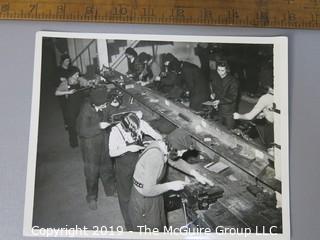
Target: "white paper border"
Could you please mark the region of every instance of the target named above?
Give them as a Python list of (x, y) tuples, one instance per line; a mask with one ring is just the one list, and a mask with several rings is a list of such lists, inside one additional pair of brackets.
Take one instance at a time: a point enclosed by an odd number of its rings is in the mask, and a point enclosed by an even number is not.
[[(40, 230), (32, 230), (33, 203), (34, 195), (35, 178), (37, 147), (40, 96), (41, 74), (42, 41), (44, 37), (60, 38), (99, 39), (134, 40), (157, 41), (192, 42), (232, 43), (237, 44), (274, 44), (274, 83), (281, 91), (281, 96), (276, 95), (280, 99), (281, 121), (281, 144), (281, 162), (282, 203), (282, 218), (283, 234), (261, 234), (237, 235), (213, 233), (209, 234), (171, 234), (167, 233), (155, 234), (143, 234), (135, 232), (115, 232), (105, 235), (100, 235), (94, 236), (92, 232), (88, 231), (86, 235), (77, 234), (73, 237), (81, 237), (119, 239), (233, 239), (237, 239), (258, 240), (262, 239), (283, 240), (290, 239), (290, 219), (289, 196), (289, 135), (288, 131), (289, 127), (288, 116), (288, 44), (287, 37), (260, 37), (202, 36), (180, 35), (156, 35), (134, 34), (122, 34), (78, 33), (62, 32), (40, 31), (36, 35), (33, 88), (31, 114), (31, 122), (29, 140), (28, 163), (26, 185), (23, 234), (26, 236), (40, 236)], [(61, 231), (56, 237), (68, 237), (67, 231)]]

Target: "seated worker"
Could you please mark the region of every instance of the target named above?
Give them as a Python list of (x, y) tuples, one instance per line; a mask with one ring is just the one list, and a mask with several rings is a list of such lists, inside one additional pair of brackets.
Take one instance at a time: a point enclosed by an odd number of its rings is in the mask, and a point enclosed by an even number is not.
[(199, 67), (191, 63), (177, 60), (178, 59), (173, 59), (168, 66), (169, 71), (175, 72), (178, 75), (176, 76), (181, 78), (181, 82), (185, 85), (190, 97), (190, 108), (196, 111), (200, 111), (202, 108), (202, 103), (208, 100), (210, 95), (209, 84), (205, 78)]
[(212, 92), (210, 96), (213, 101), (214, 108), (217, 110), (220, 123), (230, 129), (234, 128), (235, 122), (233, 118), (233, 113), (236, 112), (239, 87), (238, 81), (232, 76), (229, 72), (228, 64), (222, 60), (221, 62), (217, 62), (217, 68), (216, 72), (211, 72), (210, 76)]
[(272, 143), (274, 142), (274, 123), (273, 125), (274, 119), (274, 108), (273, 104), (274, 100), (273, 94), (274, 96), (273, 83), (273, 79), (271, 79), (265, 84), (267, 88), (267, 93), (261, 96), (256, 104), (250, 112), (244, 114), (240, 114), (236, 112), (233, 115), (233, 119), (251, 120), (255, 118), (262, 119), (264, 118), (266, 120), (264, 125), (263, 126), (257, 125), (258, 130), (260, 134), (262, 134), (263, 141), (266, 148), (270, 148)]
[[(182, 190), (187, 183), (187, 182), (178, 180), (164, 183), (160, 183), (165, 174), (166, 170), (166, 164), (168, 160), (168, 146), (162, 141), (155, 141), (148, 145), (140, 156), (135, 168), (133, 179), (134, 186), (133, 187), (131, 193), (129, 205), (129, 214), (132, 226), (134, 231), (139, 231), (139, 226), (144, 226), (162, 232), (167, 224), (166, 215), (164, 207), (163, 193), (164, 193), (170, 190), (177, 191)], [(206, 184), (214, 185), (211, 181), (205, 178), (200, 177), (200, 181)], [(201, 175), (197, 174), (194, 176), (197, 177)], [(189, 165), (185, 162), (186, 165)]]
[(130, 47), (125, 50), (125, 55), (127, 59), (128, 65), (127, 77), (132, 78), (137, 81), (139, 80), (139, 76), (142, 71), (144, 66), (139, 61), (137, 52), (132, 48)]
[(81, 108), (77, 121), (78, 134), (80, 139), (80, 146), (84, 163), (84, 170), (87, 193), (86, 199), (90, 209), (94, 210), (97, 209), (98, 187), (99, 178), (101, 179), (106, 196), (112, 196), (115, 191), (115, 179), (112, 162), (109, 154), (108, 145), (109, 136), (111, 128), (108, 123), (113, 109), (107, 102), (108, 96), (108, 89), (105, 87), (98, 87), (92, 89), (89, 96), (84, 103)]
[(138, 159), (140, 151), (144, 149), (143, 137), (146, 135), (156, 140), (162, 139), (162, 136), (153, 129), (147, 122), (142, 119), (142, 112), (135, 113), (131, 112), (124, 115), (119, 123), (112, 127), (111, 130), (109, 140), (109, 153), (112, 158), (114, 158), (115, 162), (117, 190), (121, 212), (124, 219), (126, 230), (130, 230), (132, 228), (128, 214), (128, 207), (131, 189), (133, 185), (133, 179), (132, 179), (136, 163)]
[(70, 146), (73, 148), (78, 146), (78, 139), (76, 129), (76, 120), (78, 116), (84, 95), (84, 91), (77, 91), (82, 87), (86, 87), (87, 83), (84, 79), (79, 77), (79, 70), (77, 67), (71, 66), (68, 73), (67, 77), (67, 81), (62, 81), (55, 91), (55, 96), (64, 96), (66, 100), (66, 116), (68, 128)]

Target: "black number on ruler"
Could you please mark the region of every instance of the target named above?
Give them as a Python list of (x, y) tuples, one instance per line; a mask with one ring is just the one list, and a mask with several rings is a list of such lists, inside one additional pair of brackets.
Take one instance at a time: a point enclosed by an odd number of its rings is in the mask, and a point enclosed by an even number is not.
[(4, 13), (9, 12), (10, 6), (10, 4), (9, 3), (5, 3), (1, 5), (1, 13)]
[(235, 21), (239, 18), (239, 14), (237, 10), (235, 9), (230, 9), (229, 11), (228, 9), (227, 16), (227, 17), (229, 20), (234, 22)]
[(115, 7), (113, 8), (111, 13), (113, 14), (111, 15), (123, 16), (128, 14), (128, 11), (126, 7), (119, 5), (121, 6)]
[(56, 15), (63, 16), (61, 15), (65, 15), (65, 6), (63, 3), (62, 5), (58, 5), (56, 9)]
[(288, 11), (288, 22), (291, 23), (295, 23), (297, 21), (296, 16), (297, 15), (293, 12)]
[(213, 18), (213, 14), (211, 9), (202, 9), (201, 12), (201, 18), (206, 19), (211, 19)]
[(179, 18), (183, 18), (185, 17), (184, 13), (184, 9), (180, 7), (177, 7), (172, 9), (171, 17)]
[(38, 4), (37, 3), (35, 4), (30, 4), (29, 7), (29, 14), (35, 14), (36, 16), (38, 8)]
[(152, 8), (143, 8), (143, 16), (145, 17), (150, 16), (154, 16), (154, 9)]
[(85, 17), (89, 17), (92, 16), (97, 13), (97, 11), (94, 6), (87, 6), (85, 10)]

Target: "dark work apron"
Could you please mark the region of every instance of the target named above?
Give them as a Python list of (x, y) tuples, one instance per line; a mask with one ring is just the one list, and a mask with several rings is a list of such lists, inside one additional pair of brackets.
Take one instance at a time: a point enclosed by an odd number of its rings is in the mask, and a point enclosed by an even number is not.
[[(122, 215), (124, 219), (126, 230), (128, 231), (132, 229), (128, 212), (128, 206), (130, 198), (130, 195), (133, 184), (133, 176), (136, 164), (138, 160), (139, 156), (139, 152), (127, 152), (122, 155), (114, 158), (115, 159), (116, 173), (116, 180), (119, 203)], [(124, 140), (125, 139), (120, 130), (118, 129)], [(134, 142), (129, 145), (138, 144)]]

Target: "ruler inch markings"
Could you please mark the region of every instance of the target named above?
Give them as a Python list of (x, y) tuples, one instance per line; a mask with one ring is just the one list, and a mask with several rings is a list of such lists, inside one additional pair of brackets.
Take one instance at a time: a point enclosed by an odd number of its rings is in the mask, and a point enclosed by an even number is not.
[(195, 1), (187, 0), (151, 0), (147, 1), (143, 0), (123, 0), (115, 1), (93, 0), (4, 0), (0, 0), (0, 19), (5, 20), (36, 20), (59, 21), (104, 22), (117, 23), (115, 22), (128, 23), (163, 24), (175, 24), (196, 25), (258, 27), (320, 29), (320, 0), (230, 0), (226, 1), (216, 0), (199, 0)]

